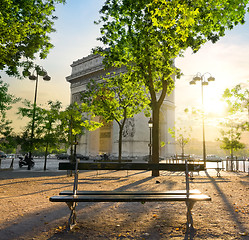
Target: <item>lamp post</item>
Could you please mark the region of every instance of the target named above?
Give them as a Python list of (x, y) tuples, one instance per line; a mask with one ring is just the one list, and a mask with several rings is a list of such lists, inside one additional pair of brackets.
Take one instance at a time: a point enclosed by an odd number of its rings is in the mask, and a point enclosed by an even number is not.
[[(33, 107), (32, 125), (31, 130), (30, 147), (29, 155), (28, 158), (29, 158), (28, 169), (29, 170), (31, 169), (31, 165), (30, 165), (32, 157), (33, 146), (34, 130), (35, 119), (36, 105), (37, 96), (38, 82), (39, 76), (42, 76), (44, 81), (50, 81), (51, 79), (51, 78), (43, 68), (39, 66), (35, 66), (32, 74), (29, 74), (29, 79), (33, 81), (36, 81), (35, 88), (34, 102)], [(36, 75), (34, 74), (35, 72), (36, 74)]]
[[(206, 169), (206, 152), (205, 135), (205, 130), (204, 113), (204, 105), (203, 90), (203, 86), (207, 86), (211, 81), (215, 81), (215, 78), (210, 75), (212, 74), (208, 73), (204, 73), (204, 74), (197, 73), (194, 77), (190, 82), (189, 81), (190, 85), (192, 85), (196, 84), (197, 81), (199, 81), (201, 82), (201, 86), (202, 104), (202, 110), (203, 112), (202, 117), (202, 121), (203, 139), (203, 156), (204, 166)], [(208, 75), (210, 76), (207, 78), (204, 77)]]
[(149, 127), (150, 131), (150, 141), (148, 145), (149, 145), (149, 163), (153, 162), (152, 161), (152, 134), (153, 122), (151, 117), (148, 122)]

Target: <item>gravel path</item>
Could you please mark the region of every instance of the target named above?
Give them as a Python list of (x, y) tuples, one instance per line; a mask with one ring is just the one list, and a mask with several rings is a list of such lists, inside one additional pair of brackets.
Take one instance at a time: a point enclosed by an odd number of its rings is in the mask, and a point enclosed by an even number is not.
[[(50, 203), (49, 196), (58, 195), (59, 191), (72, 189), (73, 178), (66, 176), (65, 172), (0, 171), (0, 240), (29, 239), (43, 240), (48, 239), (85, 239), (89, 240), (106, 239), (116, 240), (121, 239), (142, 239), (146, 240), (169, 239), (249, 239), (249, 177), (247, 173), (236, 173), (222, 172), (220, 178), (216, 177), (216, 171), (203, 172), (199, 175), (195, 175), (190, 184), (191, 189), (198, 189), (202, 192), (211, 196), (213, 201), (196, 203), (193, 209), (193, 214), (195, 231), (192, 236), (185, 236), (186, 208), (184, 203), (169, 202), (165, 203), (80, 203), (77, 209), (78, 226), (72, 231), (68, 233), (65, 228), (70, 211), (64, 203)], [(102, 171), (97, 175), (95, 170), (86, 172), (81, 172), (79, 176), (80, 190), (138, 190), (169, 190), (184, 189), (185, 185), (184, 175), (180, 173), (161, 172), (161, 177), (151, 177), (151, 172), (137, 171), (128, 172)]]

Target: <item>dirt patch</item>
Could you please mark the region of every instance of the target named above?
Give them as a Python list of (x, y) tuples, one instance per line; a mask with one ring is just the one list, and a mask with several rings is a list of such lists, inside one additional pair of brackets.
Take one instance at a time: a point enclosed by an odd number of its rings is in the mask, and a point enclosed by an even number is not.
[[(69, 210), (66, 204), (49, 202), (49, 197), (57, 194), (63, 190), (71, 190), (73, 178), (61, 173), (0, 172), (0, 211), (1, 215), (0, 222), (0, 239), (35, 239), (39, 240), (50, 239), (87, 239), (91, 240), (102, 239), (148, 239), (152, 240), (163, 239), (182, 239), (186, 238), (199, 239), (249, 239), (249, 176), (245, 173), (222, 173), (222, 177), (211, 176), (205, 173), (194, 176), (194, 180), (190, 182), (191, 189), (197, 189), (211, 196), (212, 202), (197, 202), (193, 209), (193, 214), (195, 231), (192, 236), (185, 236), (186, 225), (186, 207), (183, 202), (151, 203), (80, 203), (77, 209), (77, 226), (74, 230), (69, 232), (65, 230), (69, 214)], [(128, 178), (125, 171), (118, 172), (106, 171), (96, 174), (96, 171), (79, 173), (80, 190), (127, 190), (131, 191), (142, 190), (168, 190), (185, 189), (185, 178), (182, 174), (163, 172), (161, 177), (151, 177), (151, 172), (134, 171), (129, 173)]]

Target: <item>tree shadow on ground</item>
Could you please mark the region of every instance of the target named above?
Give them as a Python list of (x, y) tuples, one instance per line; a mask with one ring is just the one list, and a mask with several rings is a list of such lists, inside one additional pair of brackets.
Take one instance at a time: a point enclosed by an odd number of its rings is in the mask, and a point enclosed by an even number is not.
[[(65, 225), (70, 212), (66, 205), (66, 204), (57, 207), (53, 207), (51, 202), (51, 208), (48, 208), (33, 212), (19, 217), (13, 221), (8, 223), (1, 228), (1, 234), (5, 240), (10, 239), (21, 239), (28, 235), (29, 236), (33, 234), (33, 238), (34, 237), (41, 232), (45, 233), (51, 230), (56, 228), (56, 226)], [(82, 205), (77, 207), (77, 212), (81, 213), (82, 211), (86, 211), (92, 218), (96, 217), (102, 209), (103, 205), (94, 203), (83, 203)], [(119, 191), (123, 191), (127, 190), (143, 188), (141, 185), (155, 178), (150, 176), (151, 177), (143, 177), (136, 181), (126, 184), (113, 190)], [(147, 232), (152, 232), (156, 229), (155, 224), (148, 225)], [(171, 181), (163, 183), (170, 189), (173, 188), (174, 184)], [(166, 219), (165, 221), (170, 222), (174, 214), (174, 211)], [(128, 203), (122, 206), (124, 209), (129, 208), (129, 204), (134, 204), (132, 203)], [(104, 204), (109, 208), (114, 206), (114, 203)], [(142, 214), (146, 214), (142, 211), (138, 214), (138, 218), (142, 218)], [(150, 207), (152, 210), (158, 204), (154, 203)], [(133, 219), (128, 217), (127, 220), (131, 222), (131, 225)], [(51, 179), (51, 181), (45, 184), (53, 184)], [(57, 189), (63, 190), (60, 185)], [(69, 183), (63, 186), (65, 187), (69, 186)], [(35, 193), (31, 193), (26, 195), (31, 195)], [(88, 208), (92, 206), (92, 210)], [(100, 180), (107, 180), (105, 179), (97, 179)], [(91, 181), (89, 178), (86, 180)], [(49, 180), (49, 177), (45, 179)], [(158, 236), (158, 233), (154, 233)], [(57, 235), (53, 236), (57, 238)], [(153, 183), (156, 184), (156, 181)], [(54, 183), (57, 184), (57, 182)]]
[(234, 210), (234, 207), (232, 203), (227, 196), (225, 192), (224, 193), (220, 187), (219, 188), (219, 184), (218, 186), (219, 180), (217, 180), (212, 177), (206, 171), (206, 174), (209, 179), (211, 183), (215, 188), (225, 205), (230, 214), (230, 218), (233, 223), (234, 221), (234, 225), (236, 225), (241, 233), (246, 232), (247, 229), (246, 228), (243, 223), (239, 220), (238, 216)]

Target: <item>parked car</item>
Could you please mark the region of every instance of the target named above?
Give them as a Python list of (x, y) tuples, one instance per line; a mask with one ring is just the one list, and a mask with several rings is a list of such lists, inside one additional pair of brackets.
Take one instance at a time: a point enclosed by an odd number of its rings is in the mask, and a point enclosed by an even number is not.
[(85, 156), (81, 154), (76, 154), (76, 158), (77, 158), (81, 160), (89, 160), (89, 157), (87, 156)]
[(222, 161), (221, 157), (218, 156), (213, 154), (209, 154), (211, 155), (207, 155), (206, 158), (207, 161)]
[(4, 152), (0, 151), (0, 158), (6, 158), (7, 156)]
[(57, 155), (57, 159), (69, 159), (69, 155), (66, 153), (62, 153)]

